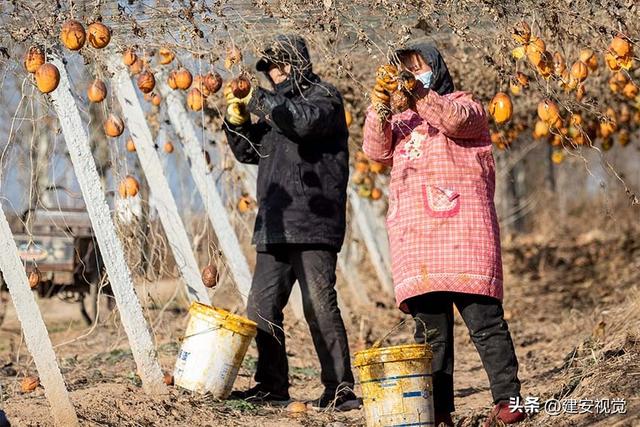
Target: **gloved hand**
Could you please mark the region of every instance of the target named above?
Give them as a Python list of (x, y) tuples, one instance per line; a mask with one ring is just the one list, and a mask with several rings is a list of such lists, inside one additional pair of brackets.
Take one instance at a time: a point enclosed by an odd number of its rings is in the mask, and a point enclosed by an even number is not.
[(227, 104), (227, 121), (231, 124), (237, 126), (242, 125), (250, 119), (250, 115), (247, 109), (247, 105), (251, 98), (253, 92), (252, 88), (248, 95), (243, 98), (238, 98), (234, 96), (231, 84), (227, 84), (224, 89), (223, 93)]
[(381, 118), (384, 117), (390, 113), (390, 104), (391, 94), (398, 89), (398, 81), (397, 77), (398, 71), (396, 67), (392, 65), (382, 65), (376, 72), (376, 82), (371, 94), (371, 101), (374, 108), (378, 113)]

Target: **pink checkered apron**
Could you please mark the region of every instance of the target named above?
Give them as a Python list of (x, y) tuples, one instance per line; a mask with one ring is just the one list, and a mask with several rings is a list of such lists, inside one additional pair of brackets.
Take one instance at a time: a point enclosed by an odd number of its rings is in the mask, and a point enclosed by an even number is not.
[(417, 112), (409, 110), (395, 115), (383, 125), (373, 110), (369, 110), (365, 124), (363, 149), (370, 159), (392, 166), (387, 217), (387, 226), (391, 249), (392, 269), (397, 305), (406, 312), (405, 299), (435, 291), (449, 291), (485, 295), (502, 299), (502, 268), (499, 229), (494, 202), (495, 182), (495, 168), (486, 116), (483, 107), (467, 93), (459, 92), (442, 96), (432, 91), (417, 103)]

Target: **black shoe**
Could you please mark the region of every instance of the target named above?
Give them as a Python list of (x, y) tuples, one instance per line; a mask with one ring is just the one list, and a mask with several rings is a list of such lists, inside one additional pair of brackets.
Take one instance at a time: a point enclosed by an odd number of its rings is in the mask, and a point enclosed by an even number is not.
[(263, 402), (278, 403), (287, 403), (290, 399), (289, 395), (287, 391), (279, 393), (269, 390), (263, 385), (259, 383), (255, 386), (247, 390), (241, 391), (237, 390), (232, 392), (229, 397), (229, 399), (239, 399), (258, 403)]
[(333, 410), (342, 412), (360, 408), (362, 402), (350, 389), (344, 389), (340, 391), (333, 391), (325, 390), (321, 397), (310, 402), (313, 409), (318, 410)]

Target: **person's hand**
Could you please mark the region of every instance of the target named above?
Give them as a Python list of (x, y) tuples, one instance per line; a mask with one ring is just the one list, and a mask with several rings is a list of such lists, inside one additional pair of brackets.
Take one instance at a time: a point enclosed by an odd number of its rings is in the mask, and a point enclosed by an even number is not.
[(226, 116), (227, 114), (227, 121), (233, 125), (238, 126), (243, 124), (249, 120), (250, 115), (247, 109), (247, 105), (251, 98), (253, 92), (253, 88), (246, 97), (239, 98), (234, 95), (231, 84), (227, 84), (224, 89), (223, 93), (226, 101), (227, 107)]
[(374, 108), (378, 113), (380, 117), (384, 117), (390, 113), (390, 106), (391, 94), (398, 89), (398, 83), (397, 76), (398, 72), (397, 68), (392, 65), (382, 65), (376, 72), (376, 82), (371, 93), (371, 102)]

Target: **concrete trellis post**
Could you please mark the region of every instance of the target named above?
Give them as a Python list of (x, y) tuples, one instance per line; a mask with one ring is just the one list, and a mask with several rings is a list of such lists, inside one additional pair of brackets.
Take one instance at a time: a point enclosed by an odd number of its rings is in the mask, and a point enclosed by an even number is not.
[(157, 210), (176, 262), (186, 286), (188, 296), (191, 301), (195, 300), (210, 305), (211, 301), (199, 274), (199, 268), (173, 196), (163, 170), (161, 161), (154, 147), (154, 142), (129, 74), (121, 63), (119, 58), (112, 56), (109, 68), (113, 74), (112, 85), (119, 102), (129, 131), (135, 143), (137, 155), (158, 208)]
[(60, 122), (70, 156), (94, 230), (119, 310), (121, 319), (146, 392), (150, 394), (166, 393), (167, 389), (163, 381), (163, 375), (155, 355), (155, 349), (138, 299), (135, 293), (132, 279), (121, 243), (117, 236), (90, 147), (87, 133), (83, 125), (71, 88), (65, 65), (57, 55), (52, 55), (52, 62), (60, 71), (60, 82), (58, 88), (50, 95)]
[(18, 255), (18, 251), (8, 223), (4, 213), (0, 209), (0, 268), (2, 272), (23, 330), (26, 344), (33, 358), (56, 424), (60, 426), (79, 426), (75, 410), (70, 400), (63, 378), (59, 369), (50, 339), (45, 325), (27, 279), (24, 268)]
[(386, 238), (386, 233), (384, 229), (371, 222), (375, 215), (372, 211), (370, 202), (361, 199), (350, 186), (347, 193), (350, 201), (355, 221), (361, 234), (377, 276), (385, 291), (391, 295), (394, 293), (394, 289), (389, 265), (390, 259), (388, 242)]
[(204, 206), (218, 239), (219, 244), (229, 266), (234, 280), (244, 302), (246, 301), (251, 285), (251, 274), (245, 257), (240, 246), (238, 239), (233, 229), (223, 202), (212, 175), (208, 172), (208, 168), (202, 150), (202, 145), (196, 129), (184, 106), (180, 95), (169, 88), (165, 80), (161, 78), (157, 83), (161, 93), (166, 102), (169, 118), (176, 132), (182, 140), (185, 153), (190, 160), (192, 176), (203, 201)]

